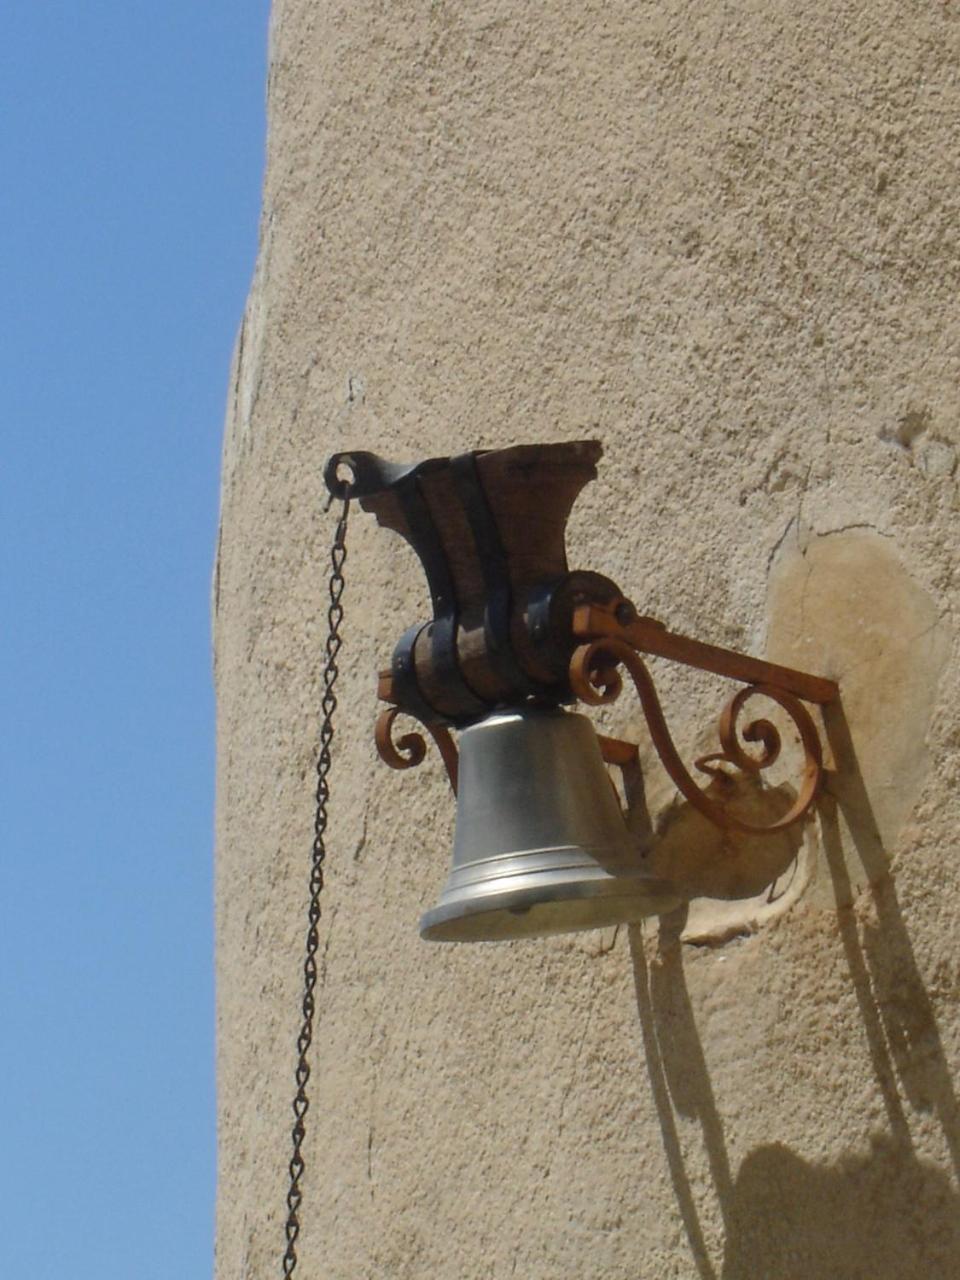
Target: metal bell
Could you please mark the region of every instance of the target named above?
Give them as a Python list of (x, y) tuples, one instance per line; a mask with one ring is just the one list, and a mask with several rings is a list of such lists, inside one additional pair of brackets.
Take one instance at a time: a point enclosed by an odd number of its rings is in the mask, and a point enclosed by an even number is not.
[(461, 732), (458, 801), (452, 871), (437, 906), (422, 917), (419, 931), (424, 939), (438, 941), (510, 940), (603, 927), (670, 911), (679, 901), (670, 885), (647, 874), (626, 825), (591, 723), (585, 716), (556, 709), (524, 708), (492, 714)]

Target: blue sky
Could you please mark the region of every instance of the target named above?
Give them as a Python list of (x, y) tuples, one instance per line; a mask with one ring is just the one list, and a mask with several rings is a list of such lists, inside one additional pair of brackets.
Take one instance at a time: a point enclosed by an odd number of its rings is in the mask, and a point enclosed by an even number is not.
[(219, 455), (230, 353), (253, 267), (263, 158), (267, 0), (12, 0), (4, 9), (0, 55), (0, 391), (4, 444), (0, 469), (0, 699), (2, 717), (0, 891), (0, 1276), (52, 1280), (187, 1280), (210, 1276), (215, 1169), (212, 853), (214, 714), (209, 652), (209, 586), (217, 517)]

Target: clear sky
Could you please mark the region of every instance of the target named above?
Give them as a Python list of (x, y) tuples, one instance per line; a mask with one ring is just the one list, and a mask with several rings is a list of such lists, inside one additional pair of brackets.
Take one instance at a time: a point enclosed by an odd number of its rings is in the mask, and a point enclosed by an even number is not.
[(230, 356), (254, 262), (263, 157), (267, 0), (9, 0), (0, 27), (0, 504), (2, 757), (0, 767), (0, 1277), (45, 1280), (206, 1280), (211, 1271), (215, 1162), (212, 856), (214, 732), (208, 606), (217, 514), (219, 454)]

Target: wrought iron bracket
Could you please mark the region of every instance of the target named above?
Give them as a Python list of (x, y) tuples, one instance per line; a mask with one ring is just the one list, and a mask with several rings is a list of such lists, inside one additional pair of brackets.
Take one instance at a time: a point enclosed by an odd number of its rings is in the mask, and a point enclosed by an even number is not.
[(736, 651), (714, 646), (668, 630), (662, 622), (639, 614), (630, 600), (621, 598), (608, 603), (584, 605), (573, 612), (573, 634), (582, 641), (608, 637), (621, 640), (638, 652), (661, 657), (749, 684), (763, 684), (776, 687), (805, 701), (817, 704), (827, 704), (839, 698), (839, 686), (835, 681), (752, 657)]
[[(608, 605), (589, 605), (574, 611), (573, 630), (580, 643), (571, 660), (570, 683), (575, 695), (590, 706), (614, 702), (622, 690), (621, 664), (630, 673), (644, 713), (654, 747), (672, 781), (687, 801), (719, 828), (753, 836), (778, 833), (802, 820), (810, 811), (823, 784), (824, 768), (820, 734), (805, 702), (826, 705), (839, 697), (839, 687), (834, 681), (712, 645), (670, 632), (657, 620), (639, 616), (631, 602), (623, 598)], [(750, 699), (761, 695), (779, 705), (796, 727), (804, 755), (802, 775), (795, 800), (784, 814), (770, 824), (751, 823), (739, 817), (698, 785), (681, 760), (668, 728), (652, 678), (643, 659), (644, 654), (656, 655), (739, 681), (745, 686), (732, 696), (722, 711), (718, 728), (721, 751), (697, 758), (694, 766), (721, 787), (729, 777), (724, 765), (754, 777), (774, 763), (781, 751), (781, 735), (771, 720), (757, 719), (739, 727), (742, 710)], [(761, 748), (755, 756), (742, 747), (740, 738)]]

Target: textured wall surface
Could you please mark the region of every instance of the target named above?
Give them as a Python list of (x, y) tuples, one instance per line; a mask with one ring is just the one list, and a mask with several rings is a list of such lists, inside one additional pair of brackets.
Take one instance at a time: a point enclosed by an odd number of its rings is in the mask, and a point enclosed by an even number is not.
[[(331, 517), (323, 517), (322, 462), (333, 449), (364, 446), (401, 461), (472, 447), (599, 436), (607, 453), (570, 522), (570, 564), (604, 572), (671, 627), (839, 677), (846, 711), (827, 726), (836, 771), (816, 818), (782, 860), (757, 873), (751, 850), (710, 849), (643, 747), (656, 857), (674, 861), (691, 907), (648, 927), (510, 945), (444, 947), (421, 943), (415, 924), (446, 876), (453, 809), (437, 759), (404, 776), (383, 768), (372, 750), (376, 674), (402, 630), (427, 612), (423, 577), (409, 550), (358, 510), (353, 521), (300, 1270), (306, 1277), (565, 1280), (941, 1278), (960, 1276), (960, 946), (960, 681), (956, 659), (960, 411), (960, 7), (955, 0), (520, 4), (513, 0), (278, 0), (274, 11), (261, 254), (236, 352), (224, 454), (222, 531), (214, 587), (219, 746), (217, 874), (220, 1144), (217, 1280), (260, 1280), (279, 1274)], [(688, 757), (707, 747), (725, 682), (653, 664), (677, 742)], [(642, 718), (625, 696), (605, 722), (643, 740)]]

